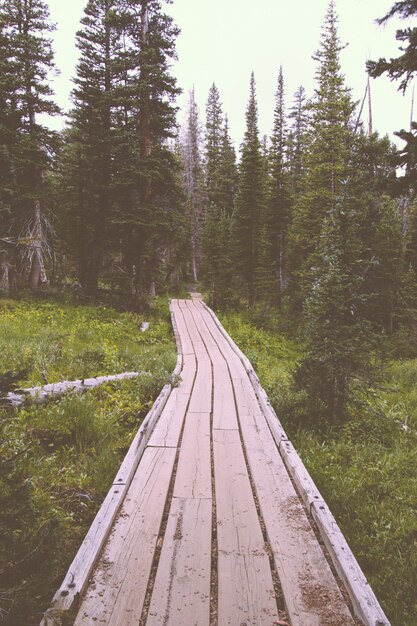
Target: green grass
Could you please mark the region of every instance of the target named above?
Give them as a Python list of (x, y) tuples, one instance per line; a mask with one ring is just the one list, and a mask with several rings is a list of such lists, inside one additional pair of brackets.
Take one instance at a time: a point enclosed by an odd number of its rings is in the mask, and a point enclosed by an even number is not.
[(40, 407), (29, 405), (20, 410), (0, 408), (0, 613), (6, 617), (2, 623), (12, 626), (36, 626), (62, 579), (117, 471), (118, 467), (145, 415), (176, 365), (176, 351), (170, 328), (166, 301), (158, 303), (148, 333), (138, 331), (143, 317), (130, 313), (119, 314), (112, 309), (63, 305), (51, 302), (33, 303), (0, 300), (0, 352), (3, 356), (0, 371), (28, 369), (20, 385), (41, 384), (40, 372), (46, 370), (49, 382), (133, 370), (144, 372), (139, 378), (100, 386), (81, 395), (69, 395)]
[[(417, 359), (397, 360), (383, 367), (381, 385), (367, 396), (367, 403), (361, 411), (357, 409), (348, 422), (336, 428), (301, 430), (286, 417), (294, 411), (291, 383), (292, 375), (303, 348), (281, 331), (278, 323), (278, 330), (261, 328), (246, 314), (227, 313), (220, 316), (225, 327), (251, 361), (287, 432), (330, 507), (393, 626), (416, 626), (417, 600), (415, 589), (417, 576)], [(410, 430), (404, 430), (404, 423)]]
[(0, 299), (0, 351), (2, 358), (0, 373), (9, 369), (15, 372), (29, 370), (21, 382), (21, 386), (43, 384), (41, 373), (45, 372), (49, 383), (54, 382), (127, 371), (150, 371), (154, 366), (156, 361), (160, 362), (159, 353), (162, 344), (169, 344), (174, 352), (174, 347), (171, 341), (168, 320), (160, 316), (153, 318), (149, 331), (141, 334), (139, 327), (144, 318), (134, 313), (118, 313), (113, 309), (102, 307), (74, 306), (52, 302), (32, 303)]

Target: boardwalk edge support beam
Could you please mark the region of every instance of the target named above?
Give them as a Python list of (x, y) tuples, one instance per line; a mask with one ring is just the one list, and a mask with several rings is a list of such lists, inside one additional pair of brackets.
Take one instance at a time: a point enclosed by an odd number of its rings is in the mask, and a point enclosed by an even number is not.
[(390, 623), (376, 597), (329, 508), (316, 486), (291, 442), (289, 440), (250, 362), (226, 331), (215, 314), (203, 301), (202, 303), (223, 335), (240, 359), (251, 381), (261, 407), (264, 413), (276, 444), (289, 473), (303, 501), (313, 518), (329, 553), (335, 568), (345, 586), (351, 600), (355, 614), (366, 626), (390, 626)]
[(96, 563), (138, 466), (148, 441), (167, 402), (177, 378), (181, 373), (183, 362), (181, 343), (171, 305), (170, 307), (172, 324), (177, 346), (177, 362), (171, 376), (171, 382), (165, 385), (152, 407), (144, 419), (123, 461), (110, 489), (72, 562), (62, 583), (54, 596), (50, 606), (43, 616), (40, 626), (61, 626), (63, 617), (76, 607), (86, 588)]

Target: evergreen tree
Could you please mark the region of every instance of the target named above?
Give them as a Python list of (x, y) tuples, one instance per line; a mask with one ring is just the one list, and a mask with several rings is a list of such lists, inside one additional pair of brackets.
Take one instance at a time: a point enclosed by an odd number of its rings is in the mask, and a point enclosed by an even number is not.
[[(246, 116), (246, 129), (243, 143), (239, 175), (239, 182), (236, 203), (236, 211), (234, 231), (234, 239), (236, 259), (236, 268), (243, 295), (253, 304), (258, 300), (269, 296), (264, 292), (265, 280), (261, 279), (262, 284), (257, 284), (257, 279), (264, 271), (264, 258), (260, 265), (259, 248), (267, 244), (264, 240), (266, 211), (266, 183), (264, 175), (264, 164), (258, 132), (258, 120), (254, 74), (252, 73), (250, 83), (250, 93)], [(271, 267), (271, 258), (268, 266)]]
[(397, 203), (390, 198), (388, 194), (395, 176), (395, 170), (392, 162), (393, 148), (387, 138), (380, 139), (376, 133), (368, 136), (362, 132), (357, 135), (353, 144), (349, 166), (349, 204), (355, 205), (357, 229), (353, 245), (360, 246), (357, 252), (362, 274), (362, 291), (364, 298), (364, 304), (361, 308), (361, 315), (371, 323), (376, 331), (393, 332), (399, 287), (401, 279), (401, 260), (403, 241), (401, 230), (401, 213)]
[(194, 89), (191, 89), (189, 97), (188, 111), (182, 150), (183, 154), (184, 172), (184, 179), (189, 227), (190, 254), (192, 277), (195, 282), (199, 279), (199, 272), (201, 261), (202, 249), (201, 235), (204, 217), (204, 180), (201, 151), (200, 143), (201, 141), (200, 137), (201, 133), (198, 108), (195, 99)]
[(231, 271), (232, 267), (231, 250), (231, 240), (232, 218), (237, 175), (235, 153), (229, 136), (227, 116), (223, 125), (223, 115), (218, 88), (213, 84), (209, 93), (206, 110), (205, 165), (205, 176), (206, 204), (202, 237), (202, 249), (203, 253), (202, 266), (204, 279), (210, 290), (212, 306), (222, 306), (230, 299), (231, 291)]
[[(414, 303), (416, 299), (416, 282), (413, 283), (412, 277), (417, 275), (417, 225), (415, 206), (415, 200), (417, 193), (417, 124), (412, 121), (409, 130), (401, 130), (395, 134), (405, 142), (405, 146), (398, 151), (393, 163), (404, 169), (404, 174), (397, 179), (394, 189), (398, 196), (402, 196), (401, 200), (403, 240), (402, 271), (399, 287), (400, 291), (401, 309), (409, 309), (408, 303)], [(417, 70), (416, 52), (417, 48), (417, 28), (412, 26), (396, 30), (396, 38), (401, 44), (400, 49), (402, 54), (395, 58), (387, 59), (382, 57), (377, 61), (367, 61), (367, 68), (370, 75), (375, 78), (385, 74), (392, 80), (399, 80), (399, 89), (404, 93), (416, 74)], [(394, 3), (386, 15), (378, 20), (378, 24), (384, 24), (392, 18), (397, 16), (403, 19), (409, 19), (417, 16), (417, 6), (415, 0), (403, 0)], [(412, 315), (400, 313), (402, 321), (406, 318), (414, 323)]]
[[(417, 70), (417, 60), (416, 56), (417, 44), (417, 27), (408, 27), (404, 29), (397, 29), (396, 36), (397, 41), (401, 42), (401, 48), (402, 54), (396, 58), (392, 58), (388, 61), (384, 58), (380, 58), (377, 62), (373, 61), (367, 61), (367, 67), (370, 75), (374, 78), (386, 73), (391, 80), (401, 80), (399, 88), (404, 93), (408, 85), (412, 81)], [(394, 16), (398, 16), (403, 19), (409, 19), (417, 16), (417, 6), (415, 0), (402, 0), (394, 3), (389, 12), (377, 21), (380, 25), (384, 24)]]
[(67, 177), (73, 181), (74, 192), (70, 200), (76, 235), (69, 244), (77, 253), (81, 284), (93, 294), (104, 269), (111, 273), (114, 258), (120, 257), (131, 293), (155, 293), (159, 282), (164, 280), (162, 269), (167, 273), (180, 218), (179, 209), (178, 161), (166, 143), (175, 133), (175, 109), (172, 98), (179, 92), (169, 70), (170, 61), (175, 55), (175, 41), (178, 31), (171, 18), (162, 12), (161, 2), (154, 0), (89, 0), (77, 39), (81, 54), (74, 90), (75, 108), (72, 114)]
[(47, 239), (47, 197), (44, 180), (55, 145), (53, 134), (38, 122), (39, 114), (55, 114), (60, 111), (51, 98), (52, 91), (49, 85), (49, 77), (54, 68), (52, 47), (48, 35), (54, 28), (50, 23), (48, 5), (41, 0), (3, 0), (0, 6), (0, 63), (2, 67), (0, 82), (0, 104), (2, 116), (0, 130), (4, 171), (8, 177), (6, 189), (2, 194), (3, 210), (7, 204), (10, 221), (6, 227), (22, 250), (29, 266), (29, 285), (34, 289), (47, 282), (45, 270), (45, 255), (49, 245)]
[(289, 181), (286, 158), (287, 141), (284, 96), (284, 80), (281, 66), (279, 73), (274, 118), (274, 124), (269, 154), (270, 172), (269, 197), (269, 231), (271, 235), (271, 248), (276, 278), (274, 290), (277, 294), (277, 302), (280, 306), (286, 279), (285, 261), (286, 251), (286, 243), (290, 214), (290, 204)]
[(219, 205), (225, 212), (227, 216), (231, 217), (234, 211), (235, 199), (237, 190), (238, 178), (238, 174), (236, 162), (236, 154), (230, 137), (228, 119), (226, 114), (222, 131), (219, 162), (218, 169), (218, 201)]
[(295, 380), (297, 386), (308, 394), (308, 419), (319, 420), (324, 418), (333, 423), (346, 417), (346, 410), (352, 398), (353, 387), (359, 376), (364, 376), (369, 368), (369, 326), (361, 315), (363, 304), (362, 276), (358, 266), (361, 258), (360, 245), (356, 226), (358, 215), (354, 203), (345, 202), (350, 192), (346, 189), (342, 197), (333, 204), (324, 221), (317, 253), (317, 260), (311, 290), (305, 304), (306, 334), (308, 350), (296, 373)]
[(342, 181), (347, 177), (347, 166), (353, 134), (349, 123), (354, 108), (349, 91), (345, 86), (339, 60), (339, 56), (342, 49), (337, 32), (337, 19), (334, 2), (331, 1), (326, 15), (320, 47), (314, 58), (318, 63), (317, 77), (318, 85), (311, 106), (311, 119), (309, 143), (305, 161), (306, 165), (305, 190), (296, 202), (290, 236), (290, 266), (292, 274), (292, 287), (291, 291), (293, 306), (300, 309), (308, 293), (312, 278), (311, 272), (317, 260), (317, 250), (324, 217), (334, 206), (342, 188)]
[(205, 146), (205, 183), (206, 191), (207, 211), (214, 207), (219, 207), (219, 173), (220, 159), (222, 147), (222, 138), (223, 115), (219, 92), (214, 82), (210, 89), (206, 109), (206, 123)]
[(176, 55), (176, 41), (179, 31), (171, 17), (164, 13), (161, 0), (126, 0), (129, 11), (133, 48), (137, 56), (132, 70), (139, 69), (138, 75), (133, 80), (135, 103), (132, 114), (137, 121), (136, 134), (139, 145), (139, 158), (136, 207), (137, 261), (139, 288), (154, 294), (161, 287), (172, 270), (178, 247), (176, 241), (183, 239), (183, 216), (180, 209), (179, 163), (166, 142), (176, 136), (176, 108), (173, 101), (181, 91), (176, 85), (176, 80), (171, 74), (171, 64)]
[(112, 146), (112, 128), (111, 107), (114, 87), (112, 67), (112, 58), (117, 52), (117, 39), (111, 18), (117, 8), (117, 0), (89, 0), (81, 22), (82, 28), (77, 34), (77, 43), (80, 53), (73, 94), (75, 107), (71, 114), (71, 127), (70, 140), (73, 147), (72, 151), (74, 159), (70, 162), (73, 168), (69, 173), (76, 187), (75, 203), (72, 207), (73, 230), (78, 251), (78, 268), (81, 285), (90, 293), (94, 294), (98, 287), (98, 282), (106, 256), (109, 252), (108, 243), (111, 208)]
[(303, 191), (304, 178), (305, 174), (305, 161), (307, 145), (307, 135), (309, 124), (305, 89), (301, 85), (294, 95), (294, 103), (289, 115), (289, 117), (292, 121), (292, 127), (290, 131), (292, 144), (288, 157), (289, 161), (290, 181), (292, 195), (295, 197)]

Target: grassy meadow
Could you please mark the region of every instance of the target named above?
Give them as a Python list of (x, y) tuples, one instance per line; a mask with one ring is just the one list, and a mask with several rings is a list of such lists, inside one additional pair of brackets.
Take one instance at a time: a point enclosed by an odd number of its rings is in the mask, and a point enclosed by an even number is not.
[(68, 395), (42, 406), (27, 405), (19, 410), (0, 406), (0, 623), (10, 626), (37, 625), (77, 550), (144, 416), (170, 376), (176, 361), (176, 350), (171, 330), (167, 301), (159, 301), (153, 314), (145, 319), (151, 323), (148, 332), (139, 332), (143, 316), (133, 313), (121, 313), (106, 307), (74, 306), (53, 301), (33, 302), (0, 300), (0, 376), (10, 371), (19, 376), (18, 387), (43, 384), (42, 371), (50, 382), (131, 371), (142, 372), (136, 379), (102, 385), (81, 395)]

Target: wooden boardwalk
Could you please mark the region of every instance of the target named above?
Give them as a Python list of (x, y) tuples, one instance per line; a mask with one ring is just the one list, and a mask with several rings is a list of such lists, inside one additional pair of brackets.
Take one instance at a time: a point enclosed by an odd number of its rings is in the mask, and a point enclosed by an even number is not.
[[(349, 626), (356, 623), (346, 603), (347, 593), (342, 593), (280, 454), (265, 412), (242, 360), (219, 327), (214, 317), (198, 298), (171, 302), (182, 358), (182, 370), (179, 385), (173, 388), (150, 436), (130, 484), (122, 478), (118, 479), (126, 488), (116, 517), (78, 607), (74, 626), (270, 626), (284, 624), (295, 626)], [(55, 624), (52, 612), (43, 624)], [(120, 487), (108, 497), (115, 499)]]

